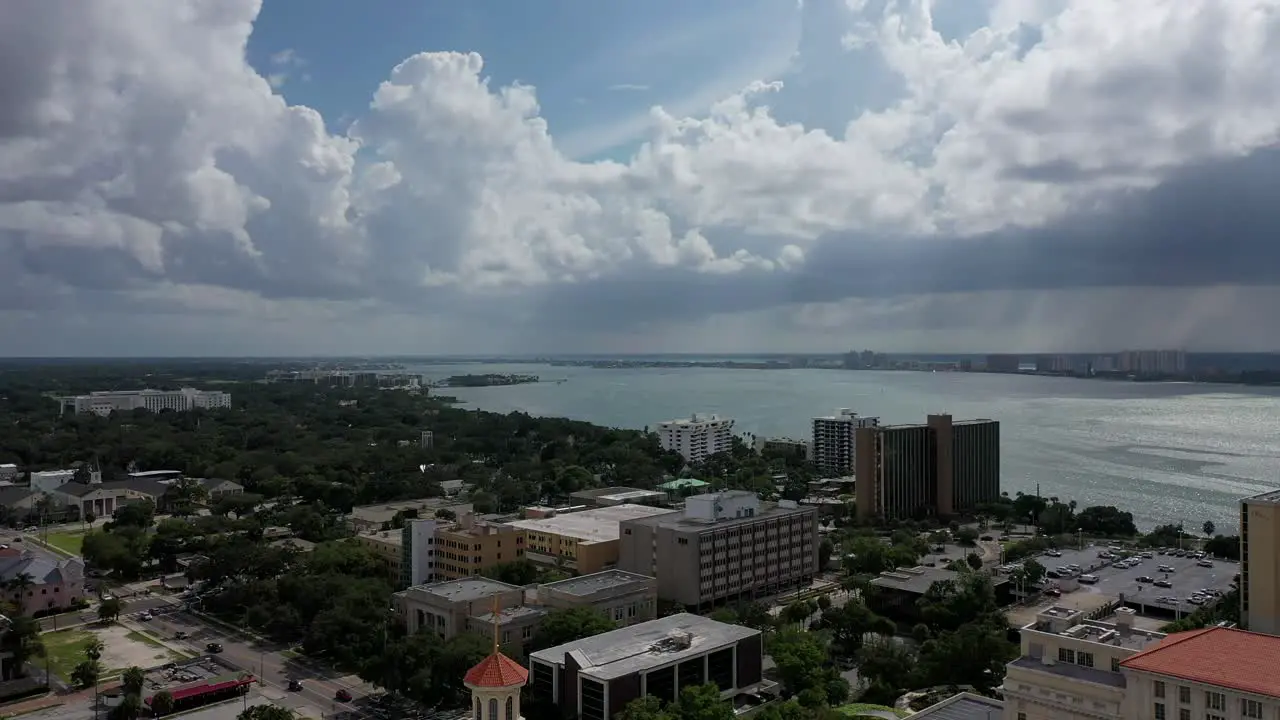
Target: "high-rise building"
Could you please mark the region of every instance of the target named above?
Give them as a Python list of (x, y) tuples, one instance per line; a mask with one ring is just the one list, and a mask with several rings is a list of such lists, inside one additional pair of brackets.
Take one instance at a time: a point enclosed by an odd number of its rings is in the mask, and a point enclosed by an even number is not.
[(984, 503), (994, 502), (1000, 496), (1000, 468), (999, 423), (991, 420), (953, 421), (950, 415), (929, 415), (927, 424), (860, 428), (856, 433), (855, 493), (858, 516), (862, 519), (896, 519), (935, 515), (943, 517), (971, 512)]
[(661, 447), (665, 450), (678, 452), (688, 463), (697, 463), (709, 456), (721, 452), (725, 452), (731, 449), (734, 420), (713, 415), (701, 416), (695, 414), (687, 419), (679, 419), (658, 423), (657, 428)]
[(1280, 491), (1271, 491), (1241, 500), (1241, 565), (1240, 582), (1241, 620), (1247, 630), (1280, 636)]
[(856, 452), (855, 433), (858, 428), (879, 426), (879, 417), (863, 417), (848, 409), (840, 409), (835, 415), (812, 418), (811, 458), (822, 472), (830, 476), (844, 476), (853, 473), (856, 463), (855, 458)]
[(402, 555), (400, 584), (407, 587), (433, 582), (435, 578), (435, 535), (438, 523), (435, 519), (407, 519), (402, 530)]
[(1139, 375), (1174, 375), (1186, 373), (1187, 368), (1186, 355), (1185, 351), (1177, 350), (1127, 350), (1120, 353), (1117, 359), (1118, 370)]
[(730, 598), (761, 596), (809, 582), (817, 572), (818, 508), (798, 505), (794, 502), (762, 503), (754, 493), (739, 490), (689, 496), (683, 512), (622, 521), (618, 568), (630, 572), (658, 578), (658, 597), (693, 608), (702, 608)]

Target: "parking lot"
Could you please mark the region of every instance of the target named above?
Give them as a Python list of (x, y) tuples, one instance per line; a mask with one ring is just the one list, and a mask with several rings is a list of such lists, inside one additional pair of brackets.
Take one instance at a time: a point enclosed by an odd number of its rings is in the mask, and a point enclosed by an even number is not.
[[(1141, 560), (1138, 565), (1125, 569), (1113, 568), (1110, 560), (1099, 558), (1098, 552), (1105, 550), (1106, 546), (1090, 546), (1083, 550), (1063, 549), (1061, 557), (1041, 556), (1036, 559), (1050, 570), (1074, 564), (1083, 568), (1085, 573), (1095, 575), (1099, 581), (1094, 584), (1082, 584), (1070, 594), (1084, 593), (1098, 594), (1109, 599), (1116, 599), (1123, 595), (1125, 602), (1135, 605), (1140, 614), (1174, 615), (1193, 612), (1198, 606), (1188, 601), (1192, 594), (1203, 589), (1226, 592), (1239, 571), (1238, 563), (1214, 559), (1211, 567), (1200, 567), (1194, 558), (1155, 554), (1153, 558)], [(1151, 583), (1141, 583), (1136, 579), (1143, 576), (1170, 582), (1171, 588), (1156, 587)], [(1158, 602), (1161, 597), (1176, 597), (1176, 602)], [(1172, 572), (1159, 571), (1161, 564), (1173, 568)]]

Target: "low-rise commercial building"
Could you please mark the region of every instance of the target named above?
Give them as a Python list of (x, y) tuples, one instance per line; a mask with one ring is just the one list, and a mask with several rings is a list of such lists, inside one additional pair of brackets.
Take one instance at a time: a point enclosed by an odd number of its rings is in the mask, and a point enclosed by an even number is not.
[(530, 691), (535, 698), (556, 703), (566, 714), (588, 720), (610, 720), (634, 699), (650, 695), (670, 703), (677, 701), (681, 688), (714, 682), (728, 701), (738, 694), (754, 692), (767, 683), (763, 678), (763, 641), (759, 630), (719, 622), (684, 612), (535, 652), (530, 655)]
[(472, 505), (465, 503), (459, 503), (447, 498), (422, 498), (418, 499), (353, 507), (348, 520), (352, 530), (357, 533), (388, 529), (397, 516), (404, 518), (435, 518), (438, 512), (443, 511), (452, 518), (460, 517), (473, 511)]
[(495, 603), (500, 611), (523, 607), (525, 595), (523, 588), (484, 577), (442, 581), (410, 587), (393, 595), (393, 605), (404, 618), (410, 634), (421, 630), (430, 630), (447, 639), (472, 629), (471, 619), (488, 618), (487, 624), (491, 627), (491, 617)]
[[(880, 590), (868, 597), (868, 604), (877, 612), (895, 619), (913, 621), (917, 619), (919, 610), (917, 602), (935, 583), (945, 581), (957, 582), (961, 577), (961, 573), (939, 567), (918, 566), (911, 568), (900, 568), (882, 572), (870, 582)], [(998, 605), (1002, 605), (1009, 601), (1009, 579), (1004, 575), (991, 578)]]
[(585, 504), (595, 507), (607, 507), (625, 504), (660, 506), (665, 504), (667, 499), (666, 493), (658, 490), (646, 490), (628, 487), (604, 487), (593, 488), (572, 493), (569, 497), (577, 504)]
[(525, 536), (525, 558), (548, 567), (556, 567), (584, 574), (591, 574), (615, 567), (618, 562), (622, 523), (633, 520), (679, 514), (675, 510), (632, 504), (624, 504), (575, 512), (559, 513), (537, 519), (513, 521), (509, 525), (522, 531)]
[(582, 607), (592, 607), (620, 625), (630, 625), (655, 619), (657, 610), (657, 582), (654, 578), (614, 569), (567, 579), (539, 586), (537, 592), (538, 603), (546, 607), (564, 609)]
[(140, 408), (154, 413), (166, 410), (180, 412), (202, 409), (230, 408), (232, 398), (227, 392), (198, 390), (194, 388), (183, 388), (173, 391), (147, 389), (131, 391), (98, 391), (85, 395), (61, 398), (62, 412), (91, 413), (106, 416), (114, 412), (129, 412)]
[(1169, 635), (1135, 628), (1133, 610), (1119, 608), (1114, 623), (1087, 620), (1080, 611), (1054, 606), (1038, 614), (1035, 622), (1022, 629), (1021, 657), (1008, 664), (1003, 685), (1004, 720), (1274, 720), (1280, 716), (1280, 675), (1274, 669), (1280, 655), (1280, 637), (1217, 627)]
[(818, 571), (818, 510), (813, 507), (802, 507), (793, 502), (762, 503), (757, 495), (744, 491), (729, 491), (688, 497), (683, 512), (622, 521), (618, 569), (657, 578), (659, 597), (693, 608), (707, 607), (727, 599), (768, 595), (810, 582)]
[(519, 527), (475, 518), (473, 513), (468, 512), (458, 516), (457, 522), (452, 525), (439, 527), (435, 533), (435, 576), (440, 579), (456, 579), (478, 576), (484, 571), (498, 564), (511, 562), (525, 557), (525, 532)]
[(88, 484), (70, 482), (60, 487), (51, 494), (55, 502), (77, 508), (82, 518), (90, 514), (100, 518), (111, 516), (118, 509), (128, 504), (149, 500), (159, 506), (169, 489), (166, 485), (155, 481), (139, 478), (131, 478), (126, 480)]

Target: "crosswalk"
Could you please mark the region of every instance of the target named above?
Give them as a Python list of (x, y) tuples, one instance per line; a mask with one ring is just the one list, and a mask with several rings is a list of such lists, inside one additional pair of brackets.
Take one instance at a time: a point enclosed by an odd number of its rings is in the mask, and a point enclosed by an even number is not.
[(142, 621), (144, 615), (148, 615), (152, 618), (171, 614), (181, 611), (181, 606), (173, 605), (166, 605), (160, 607), (144, 610), (133, 611), (121, 614), (120, 618), (123, 619), (137, 620)]

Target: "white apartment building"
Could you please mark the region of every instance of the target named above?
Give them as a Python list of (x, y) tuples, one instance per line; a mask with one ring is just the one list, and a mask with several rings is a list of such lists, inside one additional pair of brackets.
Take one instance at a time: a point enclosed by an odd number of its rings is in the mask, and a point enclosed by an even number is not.
[(1169, 635), (1134, 627), (1134, 611), (1120, 607), (1114, 623), (1087, 620), (1080, 610), (1055, 606), (1038, 613), (1035, 622), (1021, 629), (1021, 656), (1007, 665), (1003, 686), (1004, 720), (1280, 720), (1280, 673), (1274, 669), (1280, 660), (1280, 638), (1228, 628), (1213, 628)]
[(76, 413), (91, 413), (106, 416), (114, 412), (126, 412), (139, 409), (155, 412), (170, 410), (181, 412), (200, 409), (226, 408), (231, 406), (231, 395), (220, 391), (206, 391), (193, 388), (183, 388), (175, 391), (167, 391), (148, 389), (129, 391), (101, 391), (79, 396), (62, 398), (63, 413), (69, 409)]
[(812, 418), (811, 456), (813, 461), (823, 473), (829, 476), (847, 476), (854, 473), (855, 463), (855, 433), (858, 428), (880, 426), (879, 417), (864, 417), (849, 409), (840, 409), (835, 415)]
[(697, 463), (711, 455), (729, 450), (731, 446), (734, 420), (729, 418), (722, 418), (716, 415), (701, 416), (694, 414), (690, 418), (673, 420), (658, 423), (657, 430), (662, 449), (678, 452), (689, 463)]

